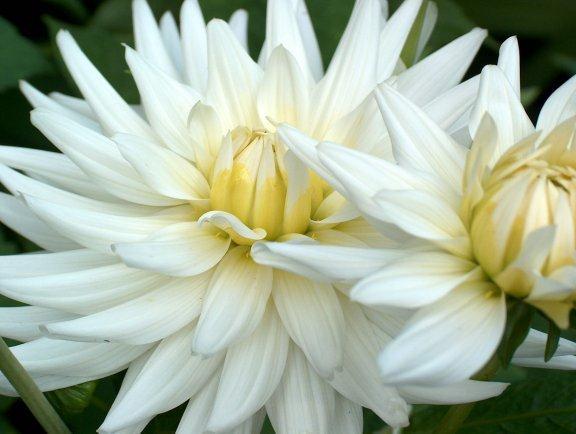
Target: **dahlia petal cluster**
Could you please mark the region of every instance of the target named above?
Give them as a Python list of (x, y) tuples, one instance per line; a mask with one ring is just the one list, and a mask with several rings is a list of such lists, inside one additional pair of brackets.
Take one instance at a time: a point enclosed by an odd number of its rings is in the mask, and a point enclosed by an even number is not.
[[(188, 402), (177, 432), (258, 433), (267, 414), (277, 433), (362, 433), (362, 407), (370, 408), (393, 428), (408, 424), (409, 403), (450, 403), (471, 401), (498, 395), (507, 385), (467, 380), (443, 387), (387, 386), (379, 379), (377, 352), (396, 335), (408, 316), (401, 310), (376, 310), (348, 300), (349, 283), (386, 264), (398, 253), (379, 249), (395, 241), (379, 233), (343, 195), (333, 177), (317, 164), (304, 165), (311, 140), (328, 140), (377, 156), (391, 156), (392, 148), (372, 92), (378, 83), (388, 80), (409, 100), (420, 106), (456, 134), (463, 129), (453, 111), (467, 112), (474, 102), (475, 83), (459, 84), (486, 34), (477, 28), (407, 69), (399, 57), (422, 3), (418, 0), (407, 0), (391, 18), (378, 0), (358, 0), (338, 49), (325, 73), (304, 1), (268, 0), (266, 38), (257, 63), (247, 53), (247, 14), (238, 10), (228, 23), (215, 19), (206, 25), (196, 0), (183, 2), (179, 28), (171, 14), (164, 15), (158, 24), (144, 0), (134, 0), (135, 49), (126, 46), (126, 61), (140, 93), (141, 105), (129, 106), (102, 76), (67, 32), (59, 32), (57, 41), (62, 57), (84, 99), (54, 93), (46, 96), (25, 82), (21, 88), (33, 107), (31, 121), (62, 153), (7, 147), (0, 147), (0, 181), (12, 194), (0, 194), (0, 220), (42, 248), (42, 253), (0, 257), (0, 293), (30, 306), (0, 309), (0, 335), (25, 342), (10, 349), (44, 392), (127, 371), (123, 384), (100, 432), (141, 432), (152, 417)], [(297, 260), (277, 260), (274, 247), (295, 246), (305, 258), (314, 248), (352, 249), (358, 254), (345, 260), (357, 266), (343, 267), (339, 256), (311, 269), (300, 269)], [(294, 139), (277, 128), (286, 122), (306, 134), (299, 147), (289, 146)], [(325, 272), (334, 265), (343, 273), (341, 285), (330, 282)], [(0, 392), (15, 394), (5, 378), (0, 376)], [(424, 32), (418, 47), (422, 48), (430, 32)]]
[[(295, 263), (294, 269), (306, 270), (339, 257), (338, 267), (326, 266), (325, 275), (339, 283), (355, 270), (365, 272), (365, 276), (352, 286), (350, 297), (369, 307), (407, 310), (414, 313), (401, 331), (379, 356), (380, 373), (387, 384), (446, 385), (472, 377), (493, 358), (504, 333), (507, 319), (507, 300), (520, 300), (535, 306), (562, 328), (567, 327), (576, 298), (575, 182), (576, 78), (572, 78), (548, 99), (535, 127), (520, 103), (519, 51), (515, 37), (503, 43), (498, 64), (486, 66), (481, 74), (454, 88), (454, 96), (471, 86), (478, 95), (472, 105), (451, 113), (460, 129), (446, 126), (435, 112), (429, 112), (403, 95), (392, 80), (379, 86), (374, 94), (387, 128), (393, 157), (381, 158), (333, 143), (317, 141), (291, 126), (279, 127), (295, 154), (314, 149), (304, 157), (339, 191), (358, 207), (375, 229), (397, 244), (363, 251), (364, 256), (389, 255), (388, 264), (370, 270), (344, 258), (355, 253), (331, 246), (310, 247), (306, 256), (299, 254), (301, 246), (273, 244), (266, 246), (280, 264), (284, 258)], [(551, 360), (544, 362), (545, 334), (532, 330), (514, 356), (513, 362), (521, 366), (576, 369), (576, 345), (563, 339)]]

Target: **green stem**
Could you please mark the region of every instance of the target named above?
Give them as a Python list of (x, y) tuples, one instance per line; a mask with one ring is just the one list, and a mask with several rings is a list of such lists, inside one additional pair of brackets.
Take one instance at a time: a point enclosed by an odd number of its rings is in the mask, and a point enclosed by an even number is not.
[[(451, 406), (434, 431), (434, 434), (455, 434), (462, 426), (474, 408), (475, 402), (461, 404)], [(479, 373), (474, 376), (473, 379), (478, 380), (491, 380), (500, 367), (498, 356), (495, 354), (492, 358)]]
[(0, 370), (16, 390), (29, 409), (48, 434), (72, 434), (69, 430), (29, 375), (18, 361), (2, 338), (0, 338)]

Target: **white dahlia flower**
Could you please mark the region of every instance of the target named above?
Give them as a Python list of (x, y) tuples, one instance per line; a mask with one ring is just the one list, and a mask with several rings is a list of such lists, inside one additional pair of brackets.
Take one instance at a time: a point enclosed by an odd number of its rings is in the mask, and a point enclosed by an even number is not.
[[(348, 301), (342, 288), (294, 274), (274, 267), (275, 256), (268, 254), (267, 243), (299, 245), (305, 255), (307, 246), (352, 246), (358, 255), (345, 259), (369, 270), (383, 265), (391, 255), (366, 248), (386, 245), (386, 239), (373, 230), (346, 200), (287, 150), (275, 127), (279, 122), (291, 123), (316, 139), (335, 141), (379, 155), (388, 155), (386, 135), (371, 90), (395, 72), (395, 84), (411, 100), (433, 111), (450, 126), (454, 109), (466, 111), (475, 96), (468, 84), (455, 90), (486, 34), (477, 28), (406, 70), (398, 58), (421, 5), (421, 0), (407, 0), (389, 20), (379, 0), (359, 0), (332, 61), (324, 75), (316, 39), (303, 1), (269, 0), (265, 43), (258, 64), (246, 52), (247, 15), (239, 10), (229, 24), (217, 19), (206, 25), (195, 0), (184, 1), (179, 30), (169, 13), (157, 24), (145, 1), (134, 1), (135, 49), (126, 47), (126, 59), (140, 93), (142, 106), (131, 107), (120, 97), (84, 55), (68, 32), (58, 33), (57, 40), (62, 56), (85, 101), (55, 93), (47, 97), (26, 83), (21, 88), (34, 107), (32, 121), (64, 154), (8, 147), (0, 147), (0, 180), (13, 195), (0, 194), (0, 217), (5, 224), (47, 250), (43, 253), (0, 258), (0, 293), (32, 306), (0, 309), (0, 335), (26, 342), (11, 349), (42, 390), (52, 390), (107, 376), (128, 368), (121, 390), (100, 432), (140, 432), (152, 417), (189, 401), (177, 432), (259, 432), (266, 413), (277, 433), (349, 434), (362, 432), (362, 406), (370, 408), (392, 427), (408, 424), (408, 402), (452, 403), (480, 399), (500, 393), (506, 385), (465, 381), (445, 388), (385, 387), (379, 380), (376, 355), (404, 321), (403, 312), (384, 314)], [(5, 379), (0, 376), (0, 392), (15, 393)], [(347, 279), (363, 276), (355, 269)], [(323, 267), (312, 274), (321, 279)]]
[[(470, 149), (457, 142), (425, 112), (387, 83), (377, 88), (376, 98), (390, 135), (395, 163), (335, 144), (317, 143), (291, 127), (280, 126), (281, 133), (296, 153), (308, 150), (304, 158), (359, 208), (376, 229), (398, 244), (380, 249), (381, 255), (390, 254), (390, 262), (358, 282), (351, 291), (351, 299), (378, 309), (384, 306), (417, 311), (402, 331), (384, 350), (379, 357), (381, 373), (388, 384), (448, 384), (468, 378), (480, 370), (494, 354), (502, 338), (507, 319), (507, 300), (522, 300), (541, 310), (561, 327), (567, 327), (576, 296), (576, 221), (576, 154), (574, 148), (576, 121), (576, 77), (554, 92), (544, 107), (535, 129), (520, 103), (519, 60), (517, 41), (512, 37), (502, 47), (499, 66), (486, 66), (479, 78), (478, 97), (468, 117), (456, 116), (466, 120), (473, 142)], [(562, 340), (555, 357), (545, 364), (543, 335), (533, 330), (524, 345), (519, 348), (513, 361), (520, 365), (576, 370), (576, 344)], [(306, 256), (297, 253), (301, 246), (267, 244), (279, 264), (284, 258), (294, 261), (304, 270), (338, 255), (347, 256), (343, 248), (309, 246)], [(351, 260), (347, 265), (343, 262), (324, 272), (334, 280), (343, 280), (359, 267)]]

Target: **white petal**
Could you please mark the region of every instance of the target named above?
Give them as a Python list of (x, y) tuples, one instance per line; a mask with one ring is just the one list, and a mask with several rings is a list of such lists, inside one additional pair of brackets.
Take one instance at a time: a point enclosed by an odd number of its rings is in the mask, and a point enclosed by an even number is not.
[(258, 127), (258, 123), (255, 102), (255, 98), (258, 84), (261, 80), (262, 72), (259, 66), (252, 60), (224, 21), (214, 19), (208, 25), (208, 61), (209, 77), (207, 93), (207, 102), (215, 107), (226, 129), (232, 129), (240, 125), (249, 127)]
[(0, 336), (24, 342), (40, 338), (42, 334), (39, 328), (39, 325), (52, 322), (68, 320), (76, 317), (76, 315), (48, 308), (33, 306), (24, 306), (20, 307), (0, 307)]
[(302, 352), (292, 344), (289, 352), (285, 372), (280, 384), (266, 405), (266, 409), (276, 433), (281, 434), (288, 434), (308, 432), (318, 434), (330, 434), (335, 408), (335, 393), (331, 386), (318, 376), (308, 363)]
[[(98, 122), (92, 118), (93, 112), (90, 117), (87, 117), (85, 113), (81, 113), (77, 110), (72, 109), (64, 105), (57, 100), (55, 96), (49, 97), (45, 95), (28, 83), (24, 81), (20, 81), (20, 89), (30, 104), (35, 108), (44, 108), (60, 114), (73, 121), (81, 124), (96, 131), (101, 131), (101, 128)], [(91, 111), (90, 106), (87, 107)]]
[(378, 0), (360, 0), (356, 4), (348, 25), (324, 77), (318, 84), (312, 97), (314, 104), (314, 109), (311, 114), (310, 124), (313, 137), (322, 137), (332, 122), (350, 112), (360, 104), (373, 89), (377, 82), (377, 72), (378, 50), (381, 14)]
[(219, 354), (209, 358), (204, 358), (190, 355), (190, 341), (193, 333), (192, 327), (188, 327), (162, 341), (153, 353), (134, 383), (126, 393), (108, 414), (100, 430), (113, 432), (157, 414), (167, 411), (178, 406), (202, 389), (220, 366), (223, 360), (223, 354)]
[(455, 191), (459, 191), (465, 158), (465, 149), (453, 141), (440, 127), (435, 124), (415, 105), (388, 85), (382, 85), (376, 93), (376, 98), (390, 134), (392, 141), (395, 158), (401, 166), (434, 174), (449, 183)]
[[(268, 119), (285, 122), (289, 124), (298, 124), (303, 122), (308, 108), (309, 86), (296, 60), (289, 51), (280, 45), (271, 53), (265, 73), (258, 91), (257, 108), (262, 123), (270, 129), (274, 128)], [(284, 3), (284, 0), (274, 0)]]
[(102, 188), (91, 179), (72, 161), (65, 155), (61, 153), (45, 151), (35, 149), (16, 147), (0, 146), (0, 162), (12, 168), (23, 171), (30, 176), (38, 180), (61, 189), (94, 199), (112, 202), (119, 202), (119, 199)]
[(13, 196), (4, 193), (0, 193), (0, 221), (8, 227), (36, 244), (46, 250), (55, 251), (73, 250), (81, 247), (76, 242), (69, 240), (53, 230), (36, 216), (33, 213), (22, 201)]
[(230, 237), (222, 236), (221, 232), (209, 227), (201, 227), (197, 222), (185, 222), (168, 226), (141, 241), (133, 243), (115, 244), (113, 248), (115, 253), (121, 257), (122, 261), (131, 267), (154, 271), (171, 276), (193, 276), (204, 272), (215, 266), (221, 259), (227, 251), (230, 244)]
[(575, 115), (576, 113), (576, 77), (572, 77), (556, 90), (548, 99), (540, 112), (537, 124), (537, 129), (540, 130), (549, 131), (567, 119)]
[(510, 82), (501, 69), (495, 66), (485, 66), (482, 72), (478, 98), (470, 119), (470, 133), (473, 138), (477, 133), (482, 117), (486, 113), (490, 114), (496, 125), (499, 137), (496, 155), (500, 156), (516, 143), (533, 132), (534, 128), (521, 103), (519, 95), (515, 91)]
[(517, 37), (513, 36), (503, 42), (500, 48), (498, 62), (498, 67), (504, 72), (516, 94), (520, 96), (520, 55)]
[(166, 50), (178, 74), (178, 77), (185, 77), (183, 64), (182, 49), (180, 41), (180, 35), (176, 21), (172, 13), (169, 11), (163, 14), (160, 20), (160, 30), (163, 42), (166, 48)]
[(524, 367), (533, 368), (540, 368), (562, 370), (576, 370), (576, 356), (568, 355), (563, 356), (555, 356), (551, 358), (548, 362), (545, 362), (543, 357), (529, 358), (513, 358), (512, 361), (515, 365)]
[(168, 205), (182, 203), (176, 200), (164, 197), (150, 189), (132, 167), (123, 159), (114, 142), (103, 135), (81, 125), (74, 123), (58, 114), (42, 109), (37, 109), (32, 112), (31, 119), (32, 123), (94, 181), (100, 186), (111, 194), (124, 200), (145, 205)]
[(107, 253), (111, 252), (111, 244), (140, 241), (152, 233), (172, 223), (174, 219), (169, 216), (152, 216), (138, 217), (117, 215), (83, 209), (75, 209), (69, 206), (64, 206), (30, 196), (25, 196), (27, 203), (38, 216), (61, 234), (87, 247)]
[(302, 72), (308, 76), (309, 72), (307, 57), (303, 41), (299, 30), (296, 13), (296, 9), (293, 5), (294, 2), (287, 0), (268, 0), (266, 10), (267, 14), (266, 19), (266, 35), (259, 61), (261, 65), (267, 67), (273, 52), (280, 46), (284, 47), (295, 60)]
[(449, 254), (437, 252), (424, 252), (404, 257), (387, 265), (381, 270), (360, 281), (351, 292), (351, 298), (355, 301), (369, 305), (381, 305), (408, 308), (417, 308), (429, 304), (438, 300), (474, 275), (481, 279), (481, 271), (472, 272), (476, 264)]
[(248, 51), (248, 23), (249, 17), (247, 11), (243, 9), (237, 9), (231, 16), (228, 23), (232, 31), (238, 39), (242, 46)]
[(131, 133), (145, 137), (154, 138), (154, 134), (147, 124), (118, 94), (82, 52), (68, 31), (60, 31), (56, 39), (65, 63), (75, 82), (97, 116), (104, 130), (110, 134), (121, 132)]
[(22, 277), (48, 275), (55, 273), (65, 273), (92, 267), (105, 266), (117, 263), (117, 259), (111, 256), (88, 250), (77, 250), (57, 253), (48, 253), (42, 252), (23, 255), (21, 254), (11, 256), (7, 255), (0, 256), (0, 275), (2, 278), (9, 277)]
[[(388, 424), (394, 427), (406, 426), (408, 422), (408, 415), (409, 409), (406, 403), (400, 396), (395, 388), (385, 385), (380, 378), (376, 361), (377, 352), (385, 342), (377, 334), (376, 329), (368, 320), (358, 305), (349, 301), (342, 296), (340, 298), (347, 325), (343, 370), (335, 375), (331, 383), (336, 390), (348, 399), (371, 409)], [(386, 337), (386, 341), (390, 338)]]
[(198, 353), (207, 355), (213, 354), (240, 339), (250, 335), (257, 327), (263, 315), (272, 288), (272, 269), (255, 264), (248, 254), (248, 248), (239, 246), (228, 252), (217, 268), (206, 294), (202, 307), (202, 311), (193, 342), (193, 350)]
[(396, 83), (398, 91), (417, 105), (422, 106), (431, 101), (460, 82), (468, 69), (487, 34), (485, 30), (476, 28), (456, 39), (427, 57), (398, 76)]
[(378, 68), (378, 82), (382, 82), (391, 76), (396, 66), (405, 43), (422, 5), (422, 0), (407, 0), (400, 6), (386, 23), (380, 35), (379, 45)]
[(35, 375), (41, 374), (70, 376), (72, 377), (97, 376), (124, 369), (128, 364), (149, 349), (150, 345), (132, 346), (110, 343), (84, 343), (42, 338), (11, 347), (11, 351), (27, 371)]
[(333, 434), (361, 434), (363, 431), (363, 417), (362, 406), (349, 400), (338, 394), (336, 394), (335, 418), (333, 422), (332, 430), (330, 432)]
[(478, 401), (498, 396), (504, 392), (509, 385), (506, 383), (466, 380), (451, 385), (430, 387), (422, 386), (400, 386), (399, 390), (403, 397), (411, 404), (421, 404), (450, 405)]
[(134, 38), (137, 51), (149, 62), (172, 77), (177, 78), (178, 74), (167, 50), (162, 35), (150, 8), (145, 0), (134, 0), (132, 4), (133, 10), (133, 14)]
[[(170, 282), (170, 278), (157, 274), (128, 268), (122, 263), (101, 266), (97, 263), (92, 266), (86, 266), (69, 271), (65, 270), (59, 271), (57, 266), (45, 273), (34, 276), (10, 277), (0, 277), (0, 293), (11, 298), (28, 304), (47, 307), (80, 314), (90, 314), (104, 310), (143, 295)], [(52, 255), (44, 255), (48, 263), (52, 262)]]
[[(514, 355), (517, 358), (544, 358), (546, 343), (548, 339), (548, 334), (533, 329), (532, 328), (523, 343), (519, 346)], [(576, 343), (566, 339), (560, 338), (557, 350), (554, 354), (554, 356), (576, 355)]]
[(253, 334), (230, 348), (227, 353), (214, 405), (207, 428), (208, 431), (218, 432), (228, 430), (241, 423), (259, 410), (268, 400), (276, 388), (282, 377), (288, 352), (289, 338), (271, 303), (260, 324)]
[(190, 162), (173, 152), (145, 139), (125, 134), (118, 134), (113, 137), (124, 157), (142, 177), (149, 186), (159, 193), (173, 198), (193, 201), (206, 200), (209, 196), (210, 192), (208, 183), (201, 172)]
[(343, 355), (343, 345), (345, 330), (344, 319), (338, 298), (332, 285), (317, 283), (305, 278), (275, 269), (274, 280), (273, 299), (282, 321), (291, 337), (304, 353), (312, 365), (322, 377), (332, 377), (335, 371), (341, 368)]
[(384, 349), (379, 358), (379, 364), (384, 381), (391, 384), (432, 385), (444, 385), (468, 379), (485, 365), (496, 349), (503, 333), (506, 319), (506, 306), (503, 294), (496, 294), (497, 289), (488, 283), (472, 283), (461, 287), (439, 301), (420, 310), (411, 319), (402, 333)]
[(180, 16), (181, 40), (186, 73), (188, 82), (193, 88), (202, 93), (206, 87), (206, 83), (208, 74), (207, 57), (207, 42), (206, 27), (202, 13), (197, 0), (185, 0), (182, 5)]
[(315, 79), (318, 80), (323, 76), (323, 67), (322, 58), (319, 46), (305, 1), (303, 0), (293, 0), (292, 3), (295, 8), (295, 12), (297, 17), (298, 25), (306, 53), (309, 66)]
[(207, 425), (217, 392), (220, 378), (216, 373), (208, 383), (204, 385), (200, 391), (194, 396), (190, 400), (179, 423), (176, 434), (203, 433)]
[(90, 119), (96, 120), (96, 117), (90, 106), (83, 98), (79, 98), (60, 93), (61, 92), (51, 92), (49, 95), (51, 99), (55, 101), (61, 105), (69, 109), (81, 114)]
[(308, 243), (288, 242), (279, 243), (273, 242), (260, 242), (253, 245), (251, 254), (255, 261), (261, 264), (281, 269), (305, 276), (314, 280), (322, 281), (341, 280), (352, 280), (360, 278), (379, 269), (388, 262), (397, 258), (402, 252), (390, 250), (320, 245), (316, 245)]
[(110, 309), (69, 321), (47, 324), (44, 328), (51, 336), (64, 336), (68, 339), (83, 341), (106, 341), (119, 342), (137, 345), (153, 342), (163, 338), (179, 330), (191, 322), (199, 315), (205, 291), (209, 281), (210, 273), (184, 279), (179, 279), (139, 297)]
[(188, 126), (189, 134), (193, 143), (195, 155), (194, 161), (199, 169), (209, 178), (212, 173), (212, 167), (220, 149), (225, 131), (223, 130), (220, 119), (214, 108), (199, 101), (191, 110), (188, 120)]
[(187, 132), (187, 122), (189, 113), (192, 108), (200, 99), (201, 95), (191, 87), (183, 84), (167, 75), (146, 61), (135, 51), (126, 47), (126, 59), (139, 90), (147, 117), (151, 125), (168, 148), (189, 159), (194, 159), (194, 150)]

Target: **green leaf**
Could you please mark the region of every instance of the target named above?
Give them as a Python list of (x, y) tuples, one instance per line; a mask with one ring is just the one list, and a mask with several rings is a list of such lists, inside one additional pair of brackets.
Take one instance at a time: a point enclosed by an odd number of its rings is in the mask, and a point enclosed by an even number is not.
[(20, 35), (15, 27), (5, 19), (0, 17), (0, 39), (2, 42), (0, 45), (0, 91), (17, 86), (19, 79), (26, 79), (44, 73), (50, 72), (52, 66), (44, 56), (41, 50), (30, 41)]
[(530, 329), (532, 318), (535, 311), (533, 307), (519, 300), (508, 300), (507, 311), (507, 316), (506, 327), (498, 351), (498, 353), (502, 366), (506, 367), (509, 365), (514, 353), (518, 347), (525, 339)]
[[(93, 26), (85, 27), (73, 26), (47, 17), (46, 22), (53, 42), (59, 29), (69, 30), (83, 51), (96, 67), (119, 93), (124, 98), (131, 103), (137, 103), (139, 99), (135, 84), (125, 62), (123, 43), (131, 43), (131, 36), (127, 35), (122, 36), (114, 34), (103, 29)], [(71, 87), (77, 89), (61, 58), (58, 53), (59, 64), (62, 71), (68, 79)], [(57, 52), (55, 41), (53, 49)]]
[(53, 406), (60, 412), (66, 414), (78, 414), (83, 412), (89, 405), (97, 385), (97, 381), (91, 381), (66, 388), (53, 391), (46, 394), (47, 397)]
[(561, 332), (559, 328), (553, 321), (549, 320), (548, 323), (548, 335), (546, 343), (544, 360), (547, 362), (552, 358), (556, 351), (558, 347)]

